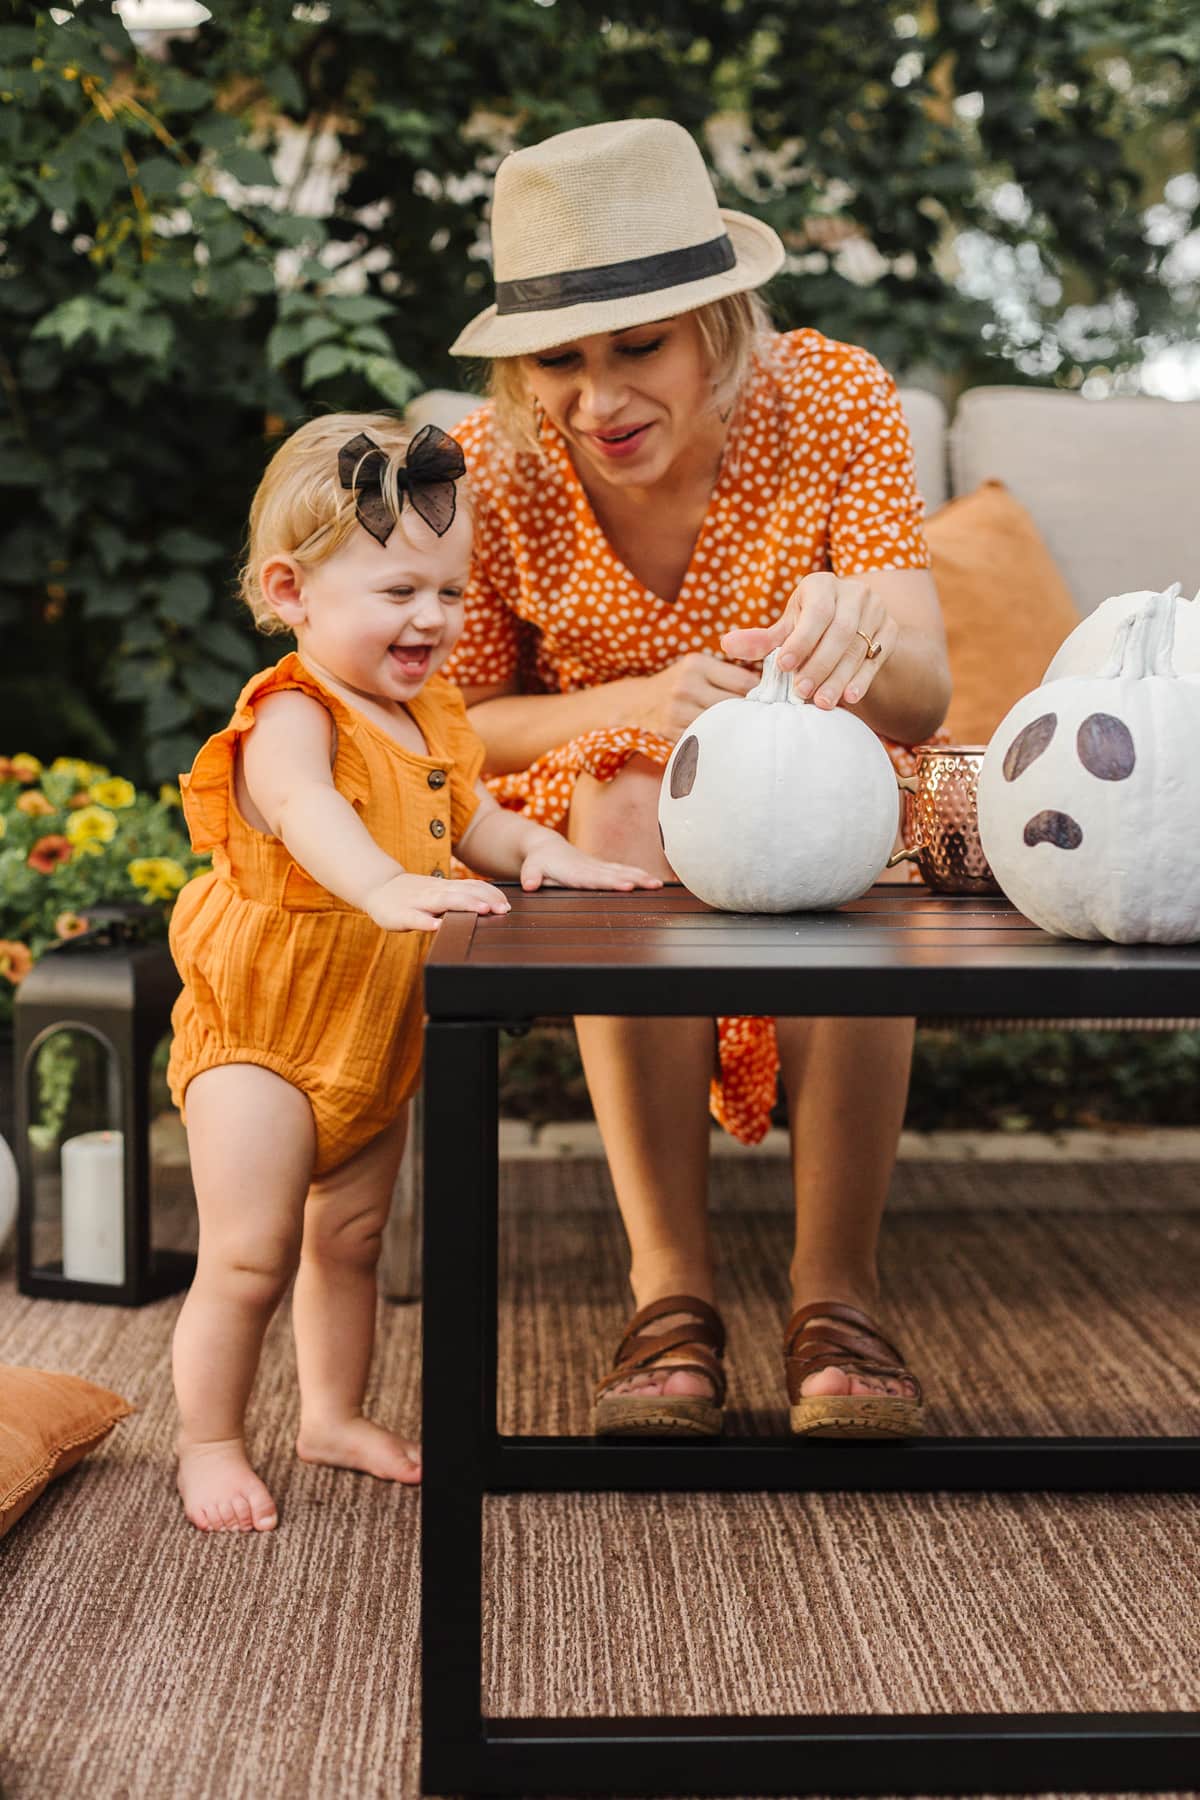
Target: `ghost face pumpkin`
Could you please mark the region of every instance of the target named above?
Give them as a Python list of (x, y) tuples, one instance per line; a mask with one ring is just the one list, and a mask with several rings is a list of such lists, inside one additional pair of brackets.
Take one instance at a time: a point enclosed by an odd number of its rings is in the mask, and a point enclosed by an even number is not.
[(845, 709), (825, 711), (798, 699), (789, 673), (776, 670), (774, 654), (767, 659), (760, 684), (745, 698), (721, 702), (700, 715), (676, 745), (664, 776), (658, 809), (665, 853), (681, 882), (706, 903), (730, 911), (779, 912), (830, 908), (865, 892), (884, 868), (897, 831), (898, 795), (891, 762), (875, 734)]
[(1018, 702), (999, 726), (985, 754), (978, 785), (978, 817), (983, 850), (1004, 892), (1027, 917), (1054, 935), (1128, 943), (1181, 943), (1200, 939), (1200, 677), (1174, 675), (1171, 659), (1175, 599), (1166, 593), (1121, 623), (1103, 673), (1048, 682)]
[[(1066, 677), (1101, 673), (1108, 659), (1115, 632), (1125, 617), (1144, 609), (1157, 597), (1153, 591), (1138, 591), (1107, 598), (1074, 629), (1064, 641), (1047, 669), (1042, 681), (1046, 683)], [(1182, 596), (1180, 584), (1175, 584), (1167, 591), (1172, 595), (1174, 608), (1173, 666), (1177, 674), (1200, 674), (1200, 594), (1190, 600)]]

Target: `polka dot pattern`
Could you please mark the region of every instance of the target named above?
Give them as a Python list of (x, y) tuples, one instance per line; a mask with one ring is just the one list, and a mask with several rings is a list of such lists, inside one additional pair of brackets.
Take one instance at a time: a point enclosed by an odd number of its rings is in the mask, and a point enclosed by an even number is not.
[[(929, 566), (909, 435), (891, 377), (867, 351), (804, 330), (774, 336), (761, 351), (731, 424), (718, 478), (679, 596), (670, 603), (648, 590), (617, 558), (596, 520), (562, 438), (548, 422), (541, 427), (541, 456), (511, 451), (488, 404), (454, 428), (467, 460), (476, 528), (475, 555), (462, 637), (444, 673), (471, 685), (517, 680), (522, 691), (566, 692), (657, 671), (691, 651), (719, 652), (719, 638), (732, 627), (771, 624), (802, 577), (824, 569), (845, 576)], [(636, 754), (665, 765), (672, 745), (647, 730), (594, 730), (541, 756), (529, 769), (488, 781), (499, 803), (557, 829), (565, 828), (576, 780), (582, 772), (609, 781)], [(719, 1020), (720, 1075), (713, 1083), (713, 1114), (742, 1141), (757, 1142), (767, 1130), (778, 1068), (773, 1020), (742, 1018)], [(915, 766), (910, 749), (887, 745), (902, 773)]]

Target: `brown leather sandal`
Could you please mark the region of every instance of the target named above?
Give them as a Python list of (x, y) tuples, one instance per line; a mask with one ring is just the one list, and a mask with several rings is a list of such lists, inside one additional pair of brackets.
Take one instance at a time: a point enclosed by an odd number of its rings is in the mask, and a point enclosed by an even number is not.
[[(881, 1335), (875, 1322), (864, 1312), (839, 1302), (817, 1302), (800, 1309), (790, 1319), (785, 1333), (784, 1350), (792, 1432), (797, 1435), (852, 1438), (909, 1437), (920, 1435), (923, 1429), (923, 1407), (920, 1381), (906, 1368), (902, 1354)], [(905, 1377), (915, 1385), (915, 1396), (878, 1393), (802, 1396), (801, 1385), (811, 1375), (832, 1365), (856, 1376)]]
[[(721, 1360), (725, 1343), (724, 1325), (713, 1307), (692, 1295), (672, 1295), (648, 1304), (633, 1315), (617, 1349), (612, 1370), (596, 1385), (592, 1427), (594, 1435), (625, 1436), (716, 1436), (722, 1431), (726, 1380)], [(709, 1378), (715, 1390), (711, 1397), (644, 1391), (617, 1395), (609, 1391), (635, 1374), (654, 1368), (665, 1355), (683, 1350), (689, 1351), (688, 1360), (670, 1363), (671, 1371), (687, 1371)], [(671, 1314), (685, 1314), (690, 1321), (655, 1335), (642, 1335), (645, 1326)]]

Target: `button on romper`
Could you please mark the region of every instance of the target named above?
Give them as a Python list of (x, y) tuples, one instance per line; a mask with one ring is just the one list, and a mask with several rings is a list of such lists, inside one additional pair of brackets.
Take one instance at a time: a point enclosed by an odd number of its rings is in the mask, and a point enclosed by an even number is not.
[(330, 711), (336, 731), (333, 779), (381, 848), (412, 874), (450, 876), (451, 846), (462, 837), (479, 803), (474, 790), (485, 754), (455, 687), (434, 675), (407, 706), (424, 739), (428, 755), (412, 753), (318, 682), (293, 652), (246, 684), (230, 724), (206, 742), (180, 785), (193, 849), (213, 852), (213, 869), (188, 883), (177, 898), (170, 927), (170, 946), (184, 986), (172, 1015), (174, 1035), (168, 1072), (171, 1094), (182, 1112), (188, 1085), (201, 1071), (245, 1062), (273, 1070), (308, 1095), (316, 1124), (316, 1174), (338, 1167), (391, 1123), (419, 1082), (423, 1012), (421, 968), (432, 939), (426, 931), (384, 931), (363, 912), (324, 889), (295, 862), (279, 839), (251, 828), (238, 809), (233, 785), (237, 747), (264, 696), (292, 688), (310, 694)]

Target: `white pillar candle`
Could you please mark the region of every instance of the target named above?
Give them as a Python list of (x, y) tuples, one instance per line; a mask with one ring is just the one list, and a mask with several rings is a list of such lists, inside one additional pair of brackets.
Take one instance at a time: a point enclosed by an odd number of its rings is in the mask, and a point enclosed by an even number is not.
[(84, 1133), (63, 1141), (61, 1152), (63, 1273), (70, 1280), (122, 1284), (125, 1276), (124, 1229), (124, 1166), (123, 1137), (120, 1132), (104, 1130)]

